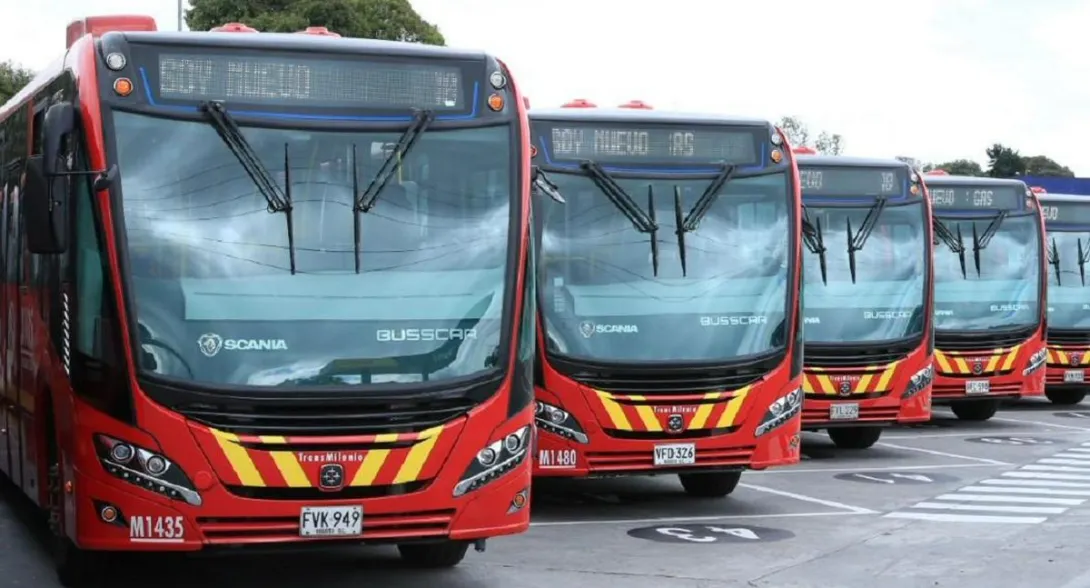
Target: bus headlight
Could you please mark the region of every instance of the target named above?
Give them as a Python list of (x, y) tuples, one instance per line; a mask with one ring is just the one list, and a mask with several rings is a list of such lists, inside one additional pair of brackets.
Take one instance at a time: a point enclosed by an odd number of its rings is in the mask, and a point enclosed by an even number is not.
[(536, 400), (535, 421), (540, 429), (567, 439), (584, 444), (589, 442), (588, 437), (571, 414), (561, 408)]
[(478, 452), (474, 460), (463, 475), (460, 482), (454, 487), (453, 496), (459, 497), (478, 489), (512, 470), (526, 458), (531, 438), (531, 426), (525, 426), (492, 442)]
[(908, 399), (918, 394), (931, 384), (933, 380), (934, 372), (933, 365), (928, 365), (927, 367), (918, 371), (911, 377), (908, 385), (902, 395), (902, 399)]
[(1041, 349), (1030, 357), (1027, 367), (1023, 371), (1023, 376), (1028, 375), (1038, 370), (1045, 365), (1047, 358), (1047, 349)]
[(174, 500), (182, 501), (194, 506), (201, 506), (202, 500), (192, 483), (181, 469), (164, 456), (134, 444), (102, 434), (95, 434), (94, 441), (97, 457), (108, 474), (121, 480)]
[(754, 432), (757, 437), (764, 435), (788, 422), (801, 412), (803, 397), (802, 390), (798, 388), (776, 399), (770, 406)]

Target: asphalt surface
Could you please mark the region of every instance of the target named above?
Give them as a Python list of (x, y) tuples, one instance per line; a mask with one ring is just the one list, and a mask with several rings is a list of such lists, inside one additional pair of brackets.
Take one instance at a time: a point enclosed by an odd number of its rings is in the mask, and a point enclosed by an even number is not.
[[(423, 572), (402, 567), (393, 548), (351, 548), (322, 553), (216, 558), (146, 557), (119, 561), (108, 587), (121, 588), (140, 586), (226, 588), (318, 586), (329, 588), (368, 586), (469, 588), (606, 587), (623, 582), (626, 588), (810, 587), (921, 586), (1090, 588), (1090, 447), (1090, 403), (1068, 409), (1037, 400), (1008, 407), (986, 423), (962, 423), (938, 407), (936, 420), (920, 427), (888, 429), (877, 446), (865, 451), (836, 451), (823, 434), (807, 434), (803, 448), (807, 458), (797, 467), (744, 475), (739, 489), (726, 500), (687, 499), (673, 477), (552, 484), (535, 489), (533, 527), (526, 535), (489, 542), (487, 553), (472, 553), (454, 570)], [(57, 587), (42, 539), (44, 532), (22, 501), (8, 494), (0, 506), (0, 586)], [(1058, 413), (1086, 411), (1071, 417)]]

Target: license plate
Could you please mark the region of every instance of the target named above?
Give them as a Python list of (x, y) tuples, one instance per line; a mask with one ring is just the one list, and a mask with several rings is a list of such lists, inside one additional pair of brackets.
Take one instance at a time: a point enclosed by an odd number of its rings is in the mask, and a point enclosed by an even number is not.
[(968, 380), (965, 384), (966, 395), (973, 395), (990, 394), (990, 380)]
[(1069, 383), (1080, 383), (1084, 382), (1085, 375), (1084, 374), (1084, 370), (1066, 370), (1064, 373), (1064, 382)]
[(859, 417), (859, 403), (838, 403), (832, 405), (830, 408), (830, 420), (857, 420)]
[(695, 448), (695, 444), (691, 443), (680, 443), (678, 444), (672, 444), (658, 445), (654, 447), (654, 466), (662, 466), (691, 465), (696, 463)]
[(332, 506), (330, 507), (303, 507), (300, 515), (299, 532), (301, 537), (343, 537), (358, 536), (362, 534), (362, 523), (363, 511), (362, 506)]

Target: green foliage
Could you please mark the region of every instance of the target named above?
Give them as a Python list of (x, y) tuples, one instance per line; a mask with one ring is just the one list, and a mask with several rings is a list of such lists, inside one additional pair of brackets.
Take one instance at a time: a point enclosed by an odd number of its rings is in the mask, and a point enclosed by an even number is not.
[(991, 177), (1002, 178), (1010, 178), (1025, 175), (1026, 168), (1024, 159), (1018, 151), (1012, 148), (996, 143), (987, 149), (986, 153), (989, 162), (989, 166), (986, 174)]
[(1074, 172), (1069, 168), (1060, 164), (1052, 159), (1042, 155), (1023, 157), (1026, 175), (1037, 176), (1045, 176), (1064, 177), (1075, 178)]
[(4, 104), (9, 100), (20, 90), (31, 81), (34, 75), (32, 71), (21, 67), (10, 61), (0, 63), (0, 104)]
[(810, 147), (823, 154), (838, 155), (843, 152), (843, 137), (839, 134), (832, 134), (822, 130), (815, 141), (811, 144), (809, 127), (797, 117), (793, 116), (785, 116), (776, 124), (786, 135), (793, 148), (803, 146)]
[(981, 177), (986, 175), (984, 170), (978, 162), (966, 159), (959, 159), (935, 165), (924, 171), (930, 171), (933, 169), (940, 169), (945, 171), (951, 175), (968, 176)]
[(344, 36), (420, 43), (434, 45), (445, 45), (445, 41), (437, 26), (427, 22), (414, 10), (408, 0), (191, 0), (185, 15), (187, 25), (191, 30), (205, 31), (228, 22), (242, 22), (263, 32), (297, 32), (309, 26), (323, 26)]

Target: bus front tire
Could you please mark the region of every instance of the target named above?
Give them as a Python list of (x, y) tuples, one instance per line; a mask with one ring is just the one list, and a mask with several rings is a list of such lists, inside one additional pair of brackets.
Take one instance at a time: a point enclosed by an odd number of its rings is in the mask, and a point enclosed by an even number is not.
[(951, 410), (958, 419), (966, 421), (976, 421), (978, 422), (990, 420), (997, 412), (1001, 401), (998, 399), (990, 399), (986, 400), (958, 401), (951, 402)]
[(1085, 388), (1072, 389), (1050, 390), (1046, 389), (1046, 397), (1054, 404), (1062, 406), (1069, 406), (1079, 404), (1085, 399), (1087, 392)]
[(687, 473), (679, 474), (679, 479), (686, 493), (690, 496), (700, 498), (722, 498), (731, 494), (736, 488), (740, 481), (742, 471), (729, 471), (727, 472), (697, 473)]
[(463, 560), (468, 550), (469, 543), (464, 541), (443, 541), (445, 542), (399, 544), (397, 547), (402, 560), (414, 568), (448, 568), (456, 566)]
[(882, 431), (882, 427), (870, 426), (862, 426), (860, 427), (843, 427), (831, 428), (827, 430), (828, 436), (838, 448), (843, 449), (863, 450), (872, 447), (880, 438)]

